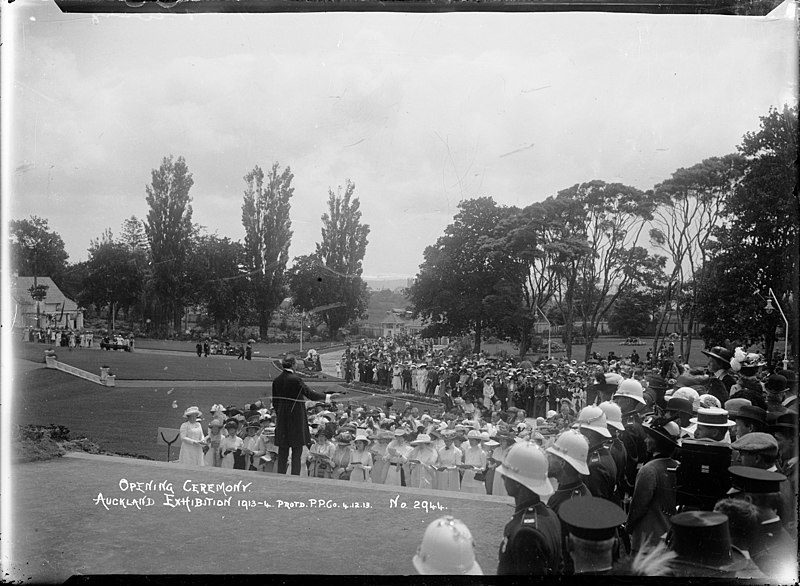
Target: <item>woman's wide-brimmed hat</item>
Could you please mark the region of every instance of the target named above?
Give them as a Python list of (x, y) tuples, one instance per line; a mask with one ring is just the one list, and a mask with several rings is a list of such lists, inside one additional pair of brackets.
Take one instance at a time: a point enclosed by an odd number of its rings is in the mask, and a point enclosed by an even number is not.
[(348, 445), (352, 443), (353, 437), (348, 432), (344, 432), (339, 434), (336, 438), (336, 443), (340, 445)]
[(411, 445), (428, 444), (432, 443), (431, 442), (431, 437), (427, 434), (419, 434), (416, 439), (411, 442), (410, 441)]
[(197, 406), (189, 406), (184, 413), (184, 417), (187, 417), (193, 414), (199, 417), (202, 414), (200, 410)]
[(733, 358), (733, 353), (725, 347), (720, 346), (716, 346), (708, 350), (701, 350), (702, 353), (710, 357), (712, 357), (727, 363)]
[(642, 425), (643, 430), (652, 437), (657, 440), (666, 442), (671, 445), (677, 447), (680, 434), (680, 427), (676, 422), (670, 421), (662, 424), (655, 421), (645, 421)]

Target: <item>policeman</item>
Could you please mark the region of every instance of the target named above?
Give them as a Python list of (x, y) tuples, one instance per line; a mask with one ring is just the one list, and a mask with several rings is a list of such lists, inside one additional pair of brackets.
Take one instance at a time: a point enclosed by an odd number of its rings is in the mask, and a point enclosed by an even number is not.
[[(591, 496), (589, 489), (582, 481), (581, 475), (589, 476), (589, 469), (587, 463), (589, 445), (585, 437), (578, 430), (571, 429), (563, 432), (550, 447), (546, 449), (549, 465), (548, 476), (557, 480), (558, 487), (548, 501), (548, 505), (554, 513), (558, 514), (563, 503), (572, 499)], [(573, 573), (573, 564), (567, 550), (567, 527), (562, 521), (561, 525), (562, 537), (562, 573), (568, 575)]]
[(797, 581), (797, 547), (792, 538), (783, 527), (777, 514), (781, 499), (779, 486), (786, 481), (786, 477), (779, 473), (748, 466), (731, 466), (729, 470), (732, 487), (729, 492), (729, 496), (747, 500), (757, 507), (760, 525), (750, 553), (758, 568), (771, 578), (781, 580), (791, 577), (791, 581)]
[(616, 536), (617, 530), (626, 520), (625, 512), (619, 507), (604, 499), (588, 496), (570, 500), (564, 503), (559, 510), (559, 517), (569, 531), (566, 537), (567, 549), (574, 563), (574, 574), (599, 575), (611, 574), (614, 562), (619, 555), (619, 542)]
[(574, 425), (588, 439), (589, 449), (587, 462), (590, 474), (585, 483), (591, 492), (593, 496), (610, 500), (616, 504), (620, 504), (616, 494), (616, 486), (617, 472), (616, 465), (606, 445), (612, 439), (607, 427), (607, 421), (605, 413), (598, 406), (589, 406), (582, 409)]
[(628, 461), (627, 450), (619, 436), (625, 429), (622, 420), (622, 413), (620, 407), (615, 403), (611, 401), (607, 401), (598, 405), (605, 414), (607, 419), (607, 428), (612, 437), (611, 443), (607, 445), (610, 453), (617, 469), (616, 486), (616, 494), (619, 502), (623, 502), (626, 494), (625, 486), (626, 478), (625, 474)]
[(621, 491), (623, 495), (623, 499), (631, 497), (637, 473), (647, 460), (647, 452), (645, 444), (645, 436), (641, 423), (641, 417), (646, 408), (646, 402), (644, 398), (643, 389), (640, 383), (634, 379), (626, 379), (621, 382), (611, 400), (620, 407), (624, 429), (618, 436), (625, 448), (627, 459), (623, 477), (624, 481)]
[(474, 543), (471, 533), (463, 522), (450, 516), (444, 516), (430, 523), (425, 532), (421, 543), (412, 559), (413, 564), (418, 573), (424, 575), (434, 575), (438, 574), (453, 575), (483, 575), (482, 569), (475, 558)]
[(498, 575), (555, 575), (561, 563), (561, 527), (557, 516), (539, 499), (553, 494), (553, 489), (547, 477), (548, 465), (546, 454), (535, 442), (529, 441), (513, 444), (501, 465), (495, 471), (502, 474), (507, 493), (515, 499), (515, 509), (513, 517), (504, 530), (504, 536), (499, 553)]

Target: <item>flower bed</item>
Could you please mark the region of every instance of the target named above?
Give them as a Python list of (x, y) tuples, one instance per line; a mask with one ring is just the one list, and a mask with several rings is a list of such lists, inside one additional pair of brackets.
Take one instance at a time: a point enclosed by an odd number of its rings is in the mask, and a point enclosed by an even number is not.
[(12, 440), (12, 452), (17, 463), (48, 460), (59, 457), (70, 451), (82, 451), (93, 454), (100, 454), (129, 457), (141, 459), (153, 459), (146, 456), (134, 454), (108, 452), (87, 438), (69, 439), (70, 433), (68, 428), (60, 425), (41, 426), (37, 425), (26, 425), (16, 427)]

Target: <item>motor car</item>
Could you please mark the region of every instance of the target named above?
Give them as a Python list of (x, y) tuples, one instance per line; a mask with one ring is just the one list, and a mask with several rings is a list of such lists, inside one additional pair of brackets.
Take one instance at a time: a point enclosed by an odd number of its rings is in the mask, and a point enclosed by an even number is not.
[(119, 335), (115, 335), (112, 339), (105, 335), (101, 340), (100, 345), (101, 349), (107, 350), (120, 350), (130, 352), (131, 350), (128, 340)]
[(639, 339), (641, 338), (637, 337), (631, 336), (621, 343), (621, 345), (630, 346), (637, 346), (644, 345), (644, 343)]

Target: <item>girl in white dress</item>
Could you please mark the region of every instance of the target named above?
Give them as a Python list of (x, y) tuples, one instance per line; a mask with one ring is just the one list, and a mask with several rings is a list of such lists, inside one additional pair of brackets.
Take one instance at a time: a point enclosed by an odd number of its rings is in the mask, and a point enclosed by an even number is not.
[(220, 443), (223, 437), (222, 434), (223, 422), (217, 419), (213, 419), (208, 426), (209, 431), (204, 440), (208, 448), (204, 456), (205, 466), (220, 467), (221, 463), (221, 459), (219, 453), (219, 449)]
[(354, 441), (355, 447), (351, 455), (350, 470), (350, 481), (355, 482), (366, 482), (370, 481), (370, 472), (373, 464), (372, 455), (367, 449), (369, 442), (369, 438), (365, 435), (357, 434)]
[(316, 442), (311, 448), (309, 453), (315, 457), (309, 457), (308, 476), (314, 478), (331, 478), (332, 464), (332, 457), (335, 450), (335, 445), (329, 440), (326, 429), (324, 425), (320, 425), (316, 437)]
[(192, 406), (185, 411), (184, 415), (188, 420), (181, 425), (179, 435), (181, 443), (178, 463), (199, 466), (205, 466), (203, 450), (205, 433), (204, 435), (201, 424), (197, 420), (201, 413), (198, 407)]
[[(502, 463), (510, 448), (514, 443), (514, 436), (505, 432), (497, 433), (496, 439), (500, 442), (500, 446), (494, 449), (492, 455), (492, 459), (497, 460), (493, 464), (495, 469), (499, 464), (497, 462)], [(508, 496), (501, 474), (498, 474), (495, 470), (492, 487), (492, 496)]]
[(457, 447), (452, 444), (455, 437), (455, 432), (448, 430), (443, 433), (444, 447), (438, 450), (437, 479), (436, 487), (440, 490), (460, 491), (460, 475), (457, 466), (463, 463), (463, 452)]
[(372, 483), (379, 484), (385, 484), (389, 468), (388, 459), (383, 458), (387, 455), (387, 448), (393, 437), (391, 433), (385, 430), (379, 430), (376, 438), (376, 442), (370, 449), (372, 456), (373, 463), (370, 473)]
[(389, 469), (387, 475), (385, 484), (397, 486), (401, 486), (401, 479), (408, 481), (410, 476), (407, 467), (407, 458), (413, 448), (405, 442), (405, 434), (407, 433), (403, 428), (395, 429), (394, 438), (387, 446), (387, 453), (384, 459), (389, 465)]
[(225, 429), (228, 435), (223, 438), (220, 443), (221, 468), (233, 469), (234, 465), (234, 452), (240, 451), (244, 441), (237, 435), (238, 425), (235, 421), (231, 421), (225, 424)]
[(399, 364), (395, 364), (392, 369), (392, 390), (402, 390), (402, 366)]
[(431, 446), (432, 441), (429, 435), (425, 434), (419, 434), (415, 440), (411, 442), (413, 448), (408, 457), (411, 472), (410, 481), (406, 485), (418, 488), (424, 488), (428, 489), (435, 488), (436, 472), (435, 467), (438, 461), (438, 452)]
[(480, 432), (476, 430), (471, 430), (467, 436), (469, 446), (464, 452), (464, 457), (463, 474), (461, 484), (461, 492), (465, 492), (475, 494), (486, 494), (484, 482), (475, 479), (475, 473), (486, 468), (487, 460), (486, 454), (480, 446), (481, 438)]

